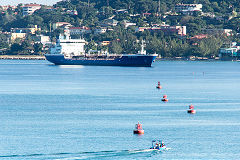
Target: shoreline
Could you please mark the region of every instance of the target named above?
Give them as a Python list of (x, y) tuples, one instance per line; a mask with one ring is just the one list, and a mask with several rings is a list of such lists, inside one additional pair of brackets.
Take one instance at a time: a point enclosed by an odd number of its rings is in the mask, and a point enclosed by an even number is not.
[[(161, 58), (158, 57), (154, 60), (157, 61), (225, 61), (223, 60), (222, 60), (218, 57), (214, 58), (200, 57), (193, 57), (187, 58), (181, 57), (177, 57), (169, 58), (171, 57)], [(0, 55), (0, 61), (1, 59), (4, 60), (46, 60), (45, 56), (41, 55)], [(226, 60), (229, 61), (240, 61), (238, 60)]]
[(184, 57), (171, 57), (161, 58), (157, 57), (156, 60), (157, 61), (218, 61), (221, 59), (218, 57), (212, 58), (202, 57), (198, 57), (192, 56), (188, 58)]
[(0, 55), (0, 59), (11, 60), (46, 60), (45, 56), (35, 55)]

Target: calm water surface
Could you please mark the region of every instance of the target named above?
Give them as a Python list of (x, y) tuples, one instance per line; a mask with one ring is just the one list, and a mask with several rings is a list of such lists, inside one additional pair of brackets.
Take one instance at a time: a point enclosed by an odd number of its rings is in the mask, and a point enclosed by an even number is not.
[[(155, 62), (151, 68), (137, 67), (74, 66), (58, 66), (52, 65), (46, 61), (0, 60), (0, 160), (55, 160), (102, 159), (147, 159), (151, 160), (160, 159), (239, 159), (240, 155), (240, 75), (239, 62), (173, 62), (167, 61)], [(144, 149), (150, 148), (152, 139), (162, 139), (170, 150), (161, 153), (155, 152), (145, 152)], [(137, 136), (132, 134), (135, 125), (138, 121), (142, 123), (145, 131), (145, 135)], [(189, 115), (186, 111), (190, 104), (194, 105), (197, 111), (196, 115)], [(164, 94), (168, 95), (169, 103), (162, 103), (161, 99)], [(161, 81), (163, 89), (158, 91), (156, 87), (157, 81)]]

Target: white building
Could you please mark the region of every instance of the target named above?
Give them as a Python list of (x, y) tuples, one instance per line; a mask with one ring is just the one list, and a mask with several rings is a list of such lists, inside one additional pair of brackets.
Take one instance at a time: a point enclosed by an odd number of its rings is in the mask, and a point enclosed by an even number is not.
[(124, 21), (122, 22), (125, 28), (129, 27), (130, 26), (136, 26), (136, 23), (132, 23), (126, 20), (122, 20)]
[(50, 38), (49, 36), (39, 35), (35, 36), (32, 38), (37, 42), (42, 43), (44, 45), (50, 43), (51, 43)]
[(23, 11), (23, 16), (30, 15), (31, 15), (37, 10), (41, 8), (41, 5), (37, 4), (27, 4), (22, 7)]
[(113, 19), (106, 19), (100, 23), (100, 25), (105, 27), (112, 26), (116, 26), (118, 23), (118, 21)]
[(106, 32), (107, 30), (107, 28), (105, 27), (100, 27), (102, 28), (97, 28), (94, 30), (94, 34), (102, 34)]
[(17, 39), (17, 38), (21, 39), (25, 39), (27, 35), (27, 33), (11, 33), (11, 35), (10, 40), (13, 41)]
[(75, 10), (67, 10), (66, 13), (73, 15), (78, 15), (78, 12)]
[(68, 28), (73, 25), (69, 24), (71, 23), (65, 22), (55, 22), (57, 23), (53, 23), (53, 30), (54, 30), (60, 27)]
[(176, 4), (175, 7), (175, 11), (178, 12), (189, 12), (200, 11), (201, 13), (202, 9), (202, 4)]

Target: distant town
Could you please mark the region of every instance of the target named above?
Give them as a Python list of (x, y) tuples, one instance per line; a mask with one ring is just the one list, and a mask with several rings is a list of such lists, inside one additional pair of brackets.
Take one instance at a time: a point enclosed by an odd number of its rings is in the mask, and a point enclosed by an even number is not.
[(240, 18), (239, 9), (237, 5), (230, 1), (222, 2), (208, 2), (192, 4), (188, 3), (174, 3), (174, 1), (158, 0), (148, 0), (136, 2), (132, 0), (128, 2), (95, 0), (78, 0), (65, 0), (59, 2), (52, 6), (36, 4), (20, 4), (16, 6), (0, 6), (0, 55), (43, 55), (48, 52), (49, 47), (54, 43), (59, 35), (66, 32), (70, 33), (72, 39), (83, 38), (87, 41), (84, 51), (89, 52), (95, 50), (117, 54), (128, 53), (136, 53), (139, 49), (141, 40), (146, 41), (146, 49), (148, 53), (157, 53), (159, 58), (210, 59), (238, 60), (240, 56), (240, 45), (239, 26)]

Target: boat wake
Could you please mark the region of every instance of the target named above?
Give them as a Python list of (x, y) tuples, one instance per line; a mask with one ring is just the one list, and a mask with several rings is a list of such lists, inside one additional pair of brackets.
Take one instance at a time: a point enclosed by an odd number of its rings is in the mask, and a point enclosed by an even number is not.
[(114, 157), (118, 159), (119, 159), (123, 158), (127, 156), (128, 159), (136, 159), (136, 155), (138, 158), (139, 159), (144, 159), (147, 157), (151, 157), (156, 154), (160, 152), (161, 151), (150, 149), (142, 149), (138, 150), (129, 150), (109, 151), (89, 152), (68, 153), (62, 153), (42, 154), (36, 154), (16, 155), (12, 155), (0, 156), (0, 160), (9, 159), (33, 160), (47, 160), (71, 160), (90, 159), (111, 159)]

